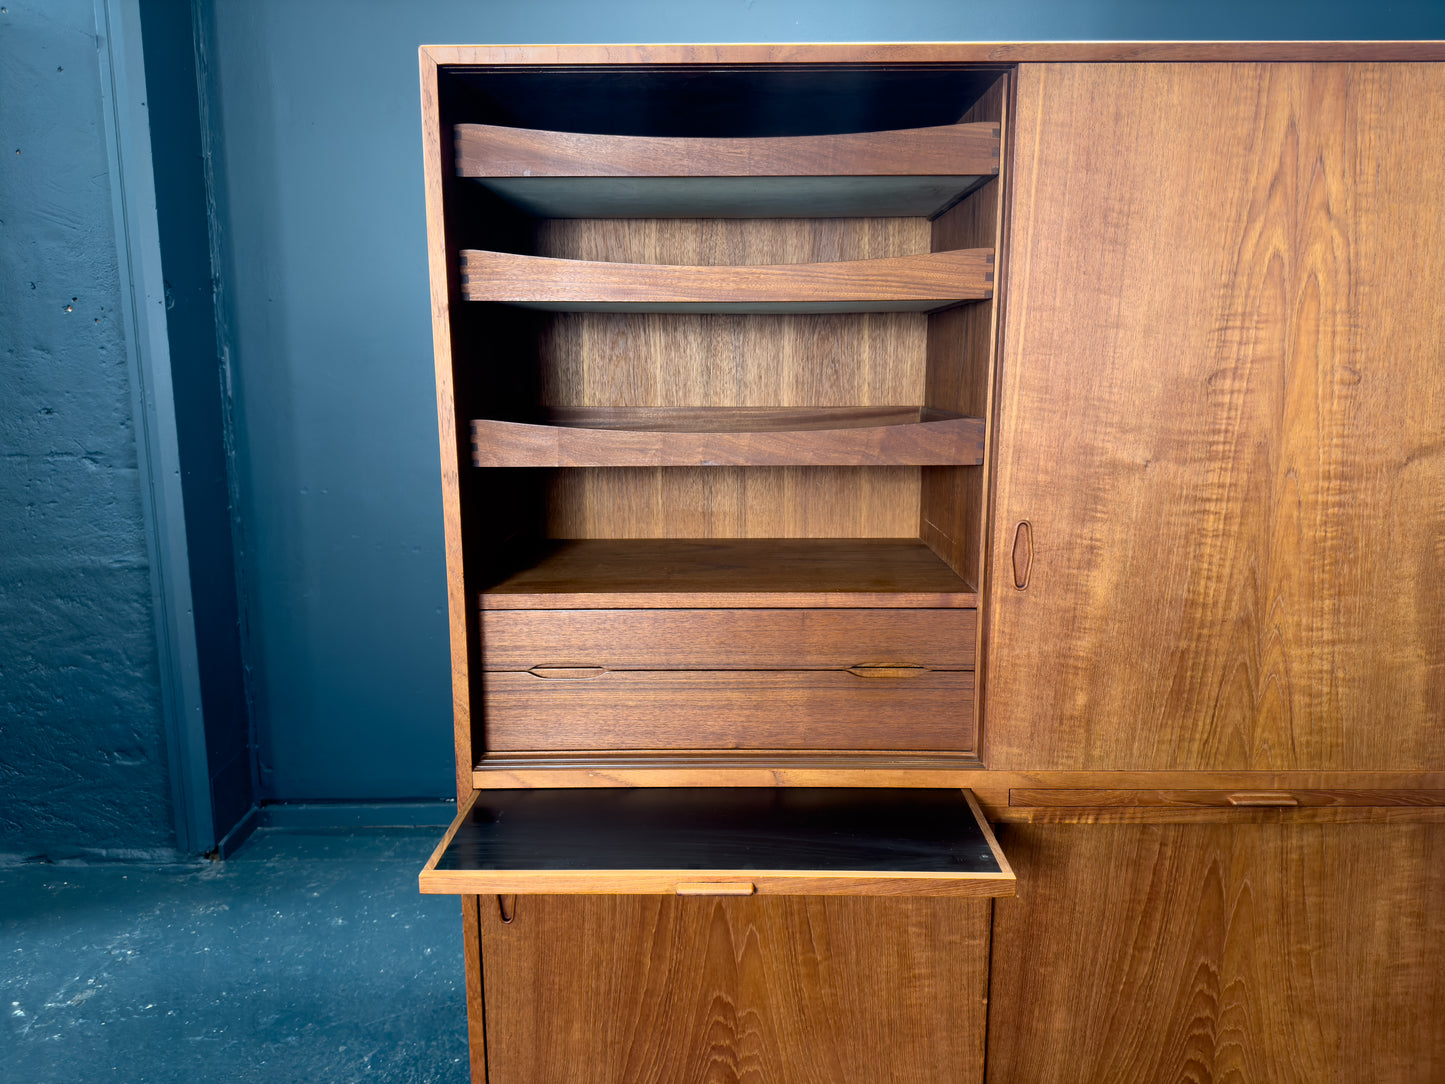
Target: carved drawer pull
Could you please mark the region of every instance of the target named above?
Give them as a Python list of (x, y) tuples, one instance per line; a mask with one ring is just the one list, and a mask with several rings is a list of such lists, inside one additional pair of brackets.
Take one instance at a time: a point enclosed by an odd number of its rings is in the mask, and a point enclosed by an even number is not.
[(1294, 807), (1300, 805), (1297, 797), (1286, 793), (1272, 792), (1241, 792), (1228, 795), (1227, 801), (1233, 806), (1248, 807)]
[(527, 672), (536, 677), (545, 679), (586, 680), (600, 677), (608, 672), (605, 668), (597, 667), (554, 667), (538, 666), (532, 668)]
[(1012, 557), (1015, 587), (1023, 591), (1028, 585), (1032, 562), (1032, 529), (1029, 521), (1020, 521), (1016, 528)]

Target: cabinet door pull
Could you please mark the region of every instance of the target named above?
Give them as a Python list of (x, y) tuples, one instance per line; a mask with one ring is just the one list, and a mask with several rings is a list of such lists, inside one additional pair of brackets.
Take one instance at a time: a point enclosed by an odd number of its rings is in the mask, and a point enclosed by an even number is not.
[(697, 896), (705, 895), (720, 896), (749, 896), (755, 893), (754, 885), (749, 882), (683, 882), (675, 885), (676, 895)]
[(1032, 563), (1032, 529), (1029, 521), (1020, 521), (1016, 528), (1012, 557), (1015, 587), (1020, 590), (1027, 589)]
[(1227, 800), (1232, 806), (1245, 807), (1294, 807), (1300, 805), (1297, 797), (1286, 793), (1272, 792), (1240, 792), (1228, 795)]
[(500, 920), (504, 923), (511, 923), (515, 917), (517, 897), (512, 894), (497, 896), (498, 907)]

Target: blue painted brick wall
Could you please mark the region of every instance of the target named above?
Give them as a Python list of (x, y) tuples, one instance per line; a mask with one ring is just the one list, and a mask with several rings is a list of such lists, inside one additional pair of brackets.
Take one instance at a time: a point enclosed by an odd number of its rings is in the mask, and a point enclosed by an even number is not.
[(169, 849), (174, 843), (131, 394), (125, 349), (93, 5), (91, 0), (0, 0), (0, 248), (0, 854), (135, 856)]

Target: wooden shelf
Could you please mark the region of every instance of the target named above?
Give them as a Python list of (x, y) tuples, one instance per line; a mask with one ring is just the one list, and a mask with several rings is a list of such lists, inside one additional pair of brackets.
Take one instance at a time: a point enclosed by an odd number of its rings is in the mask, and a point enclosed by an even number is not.
[(983, 459), (984, 420), (927, 408), (907, 407), (811, 408), (620, 408), (576, 407), (549, 409), (545, 425), (486, 419), (471, 421), (472, 464), (481, 467), (787, 466), (877, 466), (978, 465)]
[(934, 217), (998, 170), (1000, 138), (997, 124), (984, 122), (902, 130), (772, 138), (681, 138), (605, 135), (471, 124), (455, 125), (456, 175), (475, 180), (531, 215), (550, 218), (645, 217)]
[(470, 249), (460, 251), (462, 293), (468, 300), (501, 302), (552, 311), (766, 313), (929, 311), (993, 296), (994, 250), (980, 247), (876, 259), (799, 264), (722, 266), (662, 265), (558, 259)]
[(480, 591), (481, 609), (788, 608), (902, 607), (906, 608), (977, 607), (977, 592), (923, 543), (913, 539), (581, 539), (549, 542), (521, 570)]

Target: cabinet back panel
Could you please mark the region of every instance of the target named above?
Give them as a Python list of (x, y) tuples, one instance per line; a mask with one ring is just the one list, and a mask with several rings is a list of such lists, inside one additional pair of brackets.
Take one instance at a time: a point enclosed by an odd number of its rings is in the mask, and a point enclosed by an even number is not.
[[(550, 315), (537, 340), (542, 402), (550, 406), (873, 406), (923, 403), (928, 316), (909, 313), (757, 316), (567, 313)], [(552, 537), (917, 537), (920, 475), (918, 468), (668, 468), (557, 471), (549, 492), (547, 534)], [(930, 251), (930, 225), (925, 219), (612, 220), (549, 220), (538, 224), (536, 254), (564, 258), (703, 265), (809, 262), (902, 256)]]
[(566, 468), (553, 472), (548, 501), (547, 536), (557, 538), (917, 538), (920, 468)]

